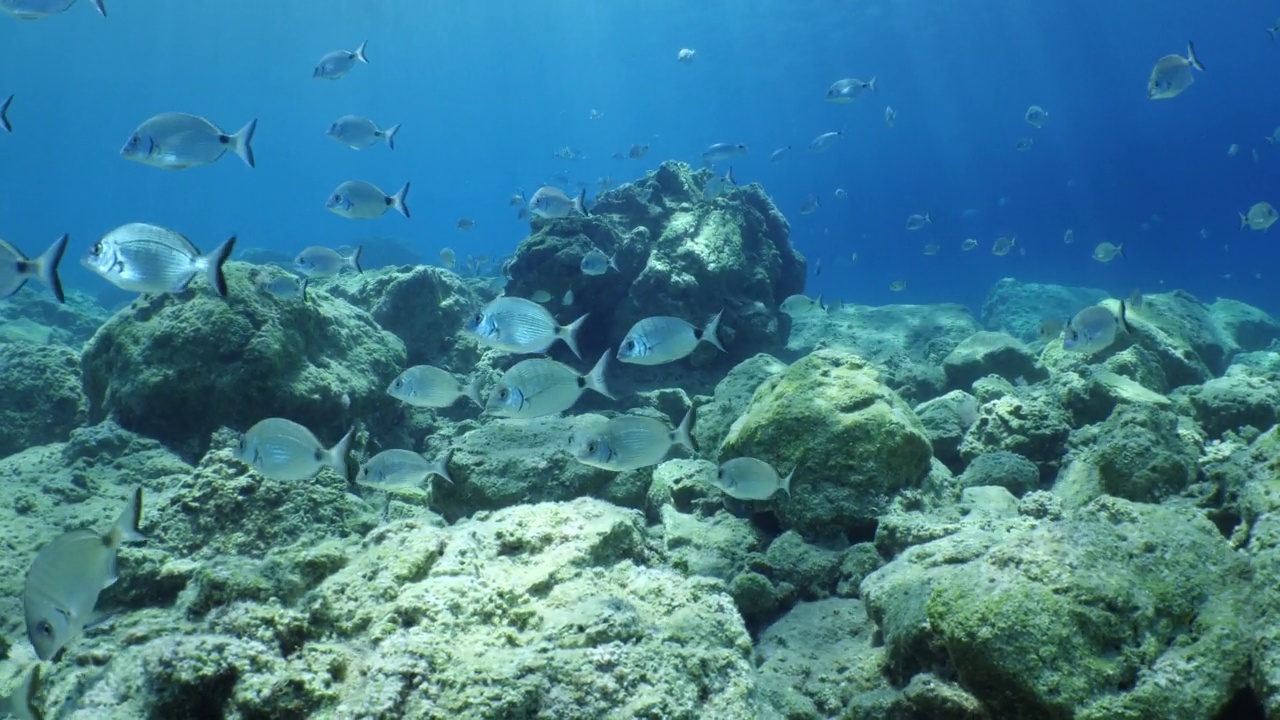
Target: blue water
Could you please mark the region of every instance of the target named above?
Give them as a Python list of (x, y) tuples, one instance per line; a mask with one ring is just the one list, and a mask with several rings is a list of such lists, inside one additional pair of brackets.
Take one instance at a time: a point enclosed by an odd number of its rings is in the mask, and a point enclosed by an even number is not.
[[(371, 236), (400, 236), (432, 259), (446, 245), (466, 254), (509, 254), (528, 231), (505, 201), (519, 187), (529, 193), (556, 173), (588, 181), (607, 175), (622, 183), (672, 158), (692, 162), (712, 142), (746, 142), (753, 151), (733, 164), (739, 182), (760, 182), (790, 219), (795, 245), (824, 266), (809, 291), (860, 303), (957, 301), (976, 306), (1000, 277), (1101, 287), (1117, 295), (1182, 287), (1206, 299), (1230, 295), (1278, 312), (1279, 233), (1240, 232), (1237, 213), (1260, 199), (1279, 204), (1280, 149), (1263, 140), (1280, 122), (1280, 43), (1267, 40), (1278, 9), (1259, 0), (1220, 4), (1193, 2), (856, 2), (752, 0), (548, 0), (539, 3), (360, 0), (108, 0), (105, 20), (84, 0), (62, 15), (32, 23), (0, 16), (0, 96), (14, 92), (13, 135), (0, 137), (0, 235), (34, 254), (64, 231), (73, 237), (63, 275), (67, 286), (97, 292), (106, 283), (74, 267), (96, 237), (127, 221), (146, 221), (174, 227), (206, 249), (237, 232), (241, 246), (295, 251), (310, 244), (350, 244)], [(164, 110), (203, 114), (230, 132), (258, 117), (255, 171), (230, 155), (211, 166), (169, 173), (120, 159), (117, 151), (138, 123)], [(391, 192), (410, 179), (412, 220), (391, 212), (376, 221), (348, 221), (324, 210), (327, 193), (347, 179), (365, 179)], [(1153, 103), (1144, 97), (1150, 67), (1163, 54), (1184, 52), (1190, 38), (1208, 69), (1181, 97)], [(383, 126), (403, 123), (395, 152), (381, 144), (356, 152), (324, 136), (329, 123), (344, 113), (367, 115)], [(366, 39), (370, 61), (335, 83), (311, 79), (312, 66), (326, 51), (352, 49)], [(876, 76), (880, 92), (843, 107), (822, 102), (831, 81)], [(1124, 243), (1128, 257), (1105, 266), (1089, 258), (1101, 239)], [(823, 155), (803, 151), (812, 136), (844, 129), (846, 138)], [(988, 249), (997, 235), (1016, 235), (1026, 255), (993, 256)], [(653, 145), (643, 162), (610, 159), (635, 142)], [(1022, 120), (1031, 103), (1048, 109), (1050, 121), (1039, 131)], [(935, 224), (916, 234), (904, 230), (906, 215), (928, 211)], [(552, 151), (567, 144), (587, 153), (584, 160), (553, 160)], [(797, 207), (811, 192), (822, 200), (820, 211), (801, 217)], [(788, 143), (796, 148), (786, 162), (770, 166), (767, 154)], [(696, 48), (698, 59), (687, 67), (674, 61), (680, 47)], [(454, 229), (463, 215), (479, 222), (468, 235)], [(895, 129), (882, 122), (886, 104), (899, 112)], [(972, 235), (980, 249), (962, 255), (958, 244)], [(1019, 137), (1035, 138), (1030, 153), (1012, 149)], [(944, 246), (934, 258), (920, 251), (931, 240)], [(896, 278), (908, 281), (904, 293), (887, 290)], [(1060, 240), (1067, 227), (1076, 229), (1073, 246)]]

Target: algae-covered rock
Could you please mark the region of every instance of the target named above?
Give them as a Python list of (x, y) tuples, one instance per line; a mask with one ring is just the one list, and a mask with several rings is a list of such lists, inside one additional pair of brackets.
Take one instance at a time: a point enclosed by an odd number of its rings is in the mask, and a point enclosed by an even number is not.
[(1083, 430), (1074, 443), (1092, 445), (1091, 460), (1097, 467), (1102, 487), (1109, 494), (1136, 501), (1157, 502), (1179, 493), (1197, 478), (1199, 446), (1190, 433), (1181, 431), (1179, 419), (1172, 411), (1151, 406), (1122, 405), (1118, 407), (1103, 424)]
[(1211, 437), (1221, 437), (1225, 432), (1248, 426), (1258, 430), (1266, 430), (1276, 423), (1277, 415), (1277, 406), (1280, 402), (1280, 386), (1271, 380), (1240, 375), (1232, 375), (1207, 381), (1202, 385), (1187, 388), (1185, 395), (1195, 413), (1196, 419)]
[(1015, 453), (1000, 450), (980, 455), (973, 459), (959, 478), (960, 486), (967, 488), (985, 486), (998, 486), (1009, 490), (1014, 496), (1019, 497), (1036, 488), (1040, 479), (1039, 470), (1035, 463)]
[(954, 471), (962, 469), (963, 462), (959, 452), (960, 443), (968, 430), (977, 419), (979, 403), (975, 397), (961, 390), (954, 390), (940, 397), (929, 400), (917, 406), (914, 412), (925, 428), (932, 443), (934, 456)]
[(785, 372), (762, 383), (747, 410), (731, 429), (721, 449), (721, 459), (750, 455), (769, 463), (785, 474), (795, 470), (790, 499), (780, 493), (768, 501), (783, 525), (807, 535), (866, 534), (881, 510), (898, 491), (918, 485), (930, 469), (931, 447), (927, 434), (904, 401), (880, 382), (876, 371), (863, 359), (838, 351), (821, 349), (793, 363)]
[(1098, 303), (1108, 297), (1108, 293), (1099, 289), (1024, 282), (1009, 278), (1002, 278), (992, 287), (983, 305), (981, 315), (983, 327), (989, 330), (1005, 332), (1025, 343), (1031, 343), (1039, 340), (1040, 324), (1046, 320), (1065, 321), (1084, 308)]
[(1031, 352), (1016, 338), (1002, 332), (980, 331), (962, 341), (941, 362), (949, 384), (953, 389), (968, 390), (976, 379), (992, 374), (997, 375), (1011, 381), (1036, 382), (1047, 378), (1048, 374)]
[(997, 450), (1004, 450), (1018, 454), (1033, 461), (1040, 467), (1042, 477), (1051, 477), (1060, 463), (1071, 428), (1067, 421), (1066, 413), (1044, 395), (1028, 394), (1008, 394), (985, 403), (979, 407), (977, 418), (961, 442), (960, 455), (967, 460)]
[(1220, 330), (1240, 351), (1247, 352), (1266, 350), (1280, 339), (1280, 324), (1272, 317), (1260, 309), (1238, 301), (1226, 298), (1218, 298), (1208, 306), (1209, 311)]
[(95, 333), (99, 326), (107, 320), (111, 314), (91, 296), (70, 287), (65, 288), (65, 303), (59, 303), (53, 295), (34, 283), (29, 283), (28, 288), (0, 302), (0, 327), (8, 326), (13, 334), (25, 334), (32, 329), (46, 335), (46, 342), (65, 345), (77, 349)]
[(25, 342), (0, 343), (0, 385), (3, 389), (3, 399), (0, 403), (0, 458), (33, 446), (65, 441), (72, 430), (85, 422), (87, 405), (82, 389), (78, 354), (63, 345), (38, 345)]
[(770, 355), (759, 354), (738, 364), (717, 384), (712, 402), (698, 406), (693, 436), (700, 450), (714, 458), (732, 425), (747, 408), (756, 389), (766, 380), (783, 372), (788, 366)]
[(1232, 551), (1212, 524), (1202, 518), (1113, 498), (1101, 498), (1062, 521), (1026, 523), (1025, 519), (1009, 520), (1009, 527), (972, 528), (909, 550), (865, 580), (862, 588), (868, 611), (882, 631), (893, 677), (899, 683), (938, 667), (952, 667), (961, 685), (984, 705), (992, 717), (1071, 717), (1098, 720), (1122, 717), (1214, 717), (1247, 681), (1251, 643), (1247, 562)]
[(405, 365), (404, 345), (397, 337), (379, 328), (367, 313), (322, 291), (309, 292), (309, 302), (279, 299), (260, 290), (253, 280), (260, 269), (232, 261), (226, 267), (229, 296), (223, 300), (199, 285), (179, 294), (144, 295), (109, 320), (85, 346), (82, 363), (92, 422), (110, 417), (124, 427), (162, 440), (190, 456), (202, 455), (213, 430), (222, 425), (244, 431), (261, 419), (277, 416), (300, 422), (330, 444), (342, 436), (355, 418), (371, 419), (395, 406), (384, 390)]

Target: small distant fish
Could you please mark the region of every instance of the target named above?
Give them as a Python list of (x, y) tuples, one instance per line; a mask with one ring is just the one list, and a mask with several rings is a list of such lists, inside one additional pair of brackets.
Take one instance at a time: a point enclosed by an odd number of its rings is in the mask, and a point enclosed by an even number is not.
[(319, 79), (336, 80), (346, 75), (358, 63), (369, 63), (366, 53), (367, 41), (363, 41), (355, 51), (339, 50), (325, 54), (319, 61), (313, 71), (313, 78)]
[(827, 308), (821, 295), (814, 298), (801, 294), (788, 296), (780, 305), (779, 310), (784, 313), (794, 318), (810, 314), (825, 312)]
[(793, 146), (788, 145), (777, 149), (770, 154), (769, 161), (771, 163), (776, 163), (781, 161), (789, 153)]
[(1256, 231), (1265, 231), (1275, 223), (1280, 216), (1275, 208), (1266, 201), (1256, 203), (1250, 207), (1247, 213), (1240, 213), (1241, 230), (1247, 227)]
[(459, 218), (456, 224), (457, 229), (464, 232), (474, 229), (476, 222), (470, 218), (462, 217), (464, 218)]
[(529, 299), (536, 303), (544, 303), (549, 302), (552, 298), (551, 293), (545, 290), (536, 290)]
[(1110, 347), (1114, 342), (1120, 329), (1126, 333), (1130, 332), (1126, 317), (1126, 303), (1121, 300), (1119, 317), (1103, 306), (1095, 305), (1080, 311), (1067, 323), (1064, 329), (1063, 348), (1069, 351), (1088, 353), (1095, 353)]
[(361, 466), (355, 478), (356, 483), (386, 491), (418, 487), (433, 475), (452, 483), (448, 470), (448, 463), (452, 456), (452, 448), (440, 458), (432, 462), (420, 454), (409, 450), (399, 449), (389, 449), (378, 453)]
[(410, 218), (410, 211), (407, 205), (407, 196), (410, 185), (408, 181), (393, 195), (388, 195), (375, 185), (364, 181), (352, 180), (340, 184), (330, 195), (326, 202), (326, 207), (330, 212), (348, 219), (374, 219), (383, 216), (388, 209), (394, 209), (406, 218)]
[(703, 194), (705, 200), (713, 200), (721, 195), (729, 188), (736, 185), (733, 175), (733, 169), (731, 165), (723, 176), (713, 174), (704, 187)]
[(1146, 232), (1151, 230), (1151, 226), (1148, 222), (1144, 222), (1139, 225), (1140, 230)]
[(1232, 143), (1229, 147), (1227, 151), (1228, 157), (1234, 157), (1239, 153), (1240, 147), (1238, 144)]
[(696, 51), (688, 48), (682, 48), (677, 55), (677, 61), (683, 64), (688, 64), (694, 61), (696, 57)]
[(457, 267), (457, 257), (455, 252), (450, 248), (444, 248), (439, 253), (439, 259), (442, 267), (452, 270)]
[(1016, 244), (1016, 237), (1011, 238), (1002, 236), (997, 238), (993, 245), (992, 253), (997, 256), (1003, 256), (1008, 254)]
[(356, 247), (350, 254), (345, 256), (330, 248), (322, 246), (311, 246), (303, 250), (294, 260), (293, 266), (294, 270), (310, 279), (333, 277), (349, 267), (357, 273), (363, 273), (359, 262), (362, 251), (362, 246)]
[(394, 379), (386, 391), (388, 395), (410, 406), (420, 408), (442, 408), (451, 406), (460, 398), (466, 398), (483, 408), (484, 404), (479, 394), (479, 379), (474, 380), (464, 386), (452, 373), (438, 367), (427, 365), (417, 365), (407, 369)]
[(915, 214), (909, 215), (906, 221), (906, 229), (910, 231), (917, 231), (932, 223), (930, 213), (923, 214), (925, 215)]
[(714, 478), (709, 483), (738, 500), (768, 500), (779, 490), (783, 490), (790, 498), (790, 487), (795, 469), (785, 478), (780, 477), (773, 467), (755, 458), (745, 457), (730, 460), (720, 465)]
[[(557, 339), (563, 340), (573, 353), (580, 358), (577, 335), (588, 315), (584, 315), (567, 326), (560, 326), (547, 310), (536, 302), (517, 297), (504, 296), (492, 300), (465, 323), (465, 329), (474, 335), (477, 340), (486, 346), (511, 353), (545, 353)], [(546, 301), (552, 297), (547, 294)]]
[(834, 192), (834, 196), (838, 199), (847, 199), (848, 193), (845, 189), (841, 188), (837, 188)]
[(594, 121), (603, 119), (605, 115), (603, 112), (596, 109), (591, 109), (588, 116), (588, 119)]
[[(11, 14), (18, 19), (27, 20), (35, 20), (62, 13), (74, 5), (75, 0), (0, 0), (0, 9)], [(107, 15), (104, 4), (104, 0), (92, 0), (92, 4), (103, 17)]]
[(1199, 233), (1201, 238), (1204, 239), (1209, 239), (1209, 235), (1206, 228), (1201, 228)]
[(717, 313), (704, 328), (700, 330), (680, 317), (658, 316), (645, 318), (635, 323), (624, 338), (617, 354), (617, 359), (623, 362), (642, 365), (657, 365), (677, 361), (691, 354), (702, 341), (708, 342), (721, 351), (726, 352), (718, 337), (718, 330), (722, 315), (722, 311)]
[(4, 102), (0, 102), (0, 126), (7, 132), (12, 133), (12, 126), (7, 114), (15, 96), (11, 94), (5, 98)]
[(1064, 232), (1063, 239), (1064, 244), (1072, 244), (1074, 241), (1074, 234), (1073, 229), (1068, 229)]
[(843, 131), (834, 131), (824, 133), (814, 138), (808, 146), (809, 151), (814, 153), (823, 152), (830, 148), (836, 141), (843, 137)]
[(1015, 149), (1020, 152), (1024, 152), (1028, 151), (1033, 147), (1034, 143), (1033, 139), (1025, 137), (1017, 140), (1015, 144)]
[(749, 152), (749, 148), (746, 144), (736, 143), (717, 143), (710, 146), (700, 155), (703, 162), (710, 165), (737, 157), (745, 155)]
[(574, 301), (574, 294), (572, 289), (566, 291), (562, 298), (561, 303), (565, 307), (573, 305)]
[(974, 249), (978, 246), (978, 241), (973, 238), (967, 238), (962, 242), (961, 247), (962, 251), (970, 251)]
[(210, 121), (202, 117), (181, 113), (163, 113), (150, 118), (135, 129), (119, 152), (122, 157), (159, 169), (178, 170), (214, 163), (230, 150), (251, 168), (256, 167), (251, 143), (256, 130), (257, 120), (253, 119), (233, 135), (228, 135)]
[(580, 269), (584, 275), (595, 276), (606, 274), (610, 268), (615, 270), (619, 270), (615, 260), (616, 256), (608, 256), (598, 249), (593, 248), (584, 255), (580, 263)]
[(851, 262), (856, 263), (858, 256), (858, 254), (855, 250), (851, 255)]
[(143, 223), (129, 223), (107, 233), (82, 257), (81, 264), (121, 289), (136, 292), (179, 293), (185, 290), (195, 276), (203, 273), (213, 286), (218, 295), (225, 297), (227, 289), (222, 267), (231, 255), (236, 240), (234, 236), (207, 254), (203, 254), (184, 236), (170, 229)]
[(610, 353), (606, 350), (593, 368), (587, 374), (581, 374), (565, 364), (545, 358), (533, 358), (518, 362), (505, 372), (489, 397), (484, 412), (495, 416), (513, 418), (534, 418), (566, 411), (573, 406), (586, 390), (592, 390), (610, 399), (615, 399), (607, 387), (606, 374)]
[(1091, 257), (1095, 260), (1104, 263), (1108, 263), (1117, 257), (1125, 258), (1123, 250), (1123, 243), (1116, 245), (1106, 241), (1103, 241), (1096, 246)]
[(597, 178), (596, 183), (598, 190), (602, 192), (614, 186), (615, 182), (611, 176), (608, 175)]
[(132, 492), (125, 507), (107, 532), (101, 533), (87, 528), (68, 531), (57, 536), (38, 552), (27, 573), (23, 588), (23, 601), (26, 630), (37, 656), (43, 661), (53, 660), (67, 644), (81, 635), (86, 625), (92, 621), (96, 604), (102, 590), (117, 582), (117, 553), (124, 542), (146, 540), (138, 529), (142, 507), (142, 491), (139, 487)]
[(636, 160), (643, 159), (647, 154), (651, 146), (647, 144), (634, 144), (630, 146), (626, 158)]
[(399, 123), (384, 130), (380, 129), (372, 120), (360, 116), (346, 115), (337, 119), (329, 128), (326, 134), (331, 138), (353, 149), (362, 149), (367, 148), (380, 141), (385, 141), (390, 149), (394, 150), (394, 139), (401, 127)]
[(343, 438), (331, 448), (326, 449), (309, 429), (295, 422), (281, 418), (268, 418), (253, 425), (239, 440), (233, 452), (236, 458), (255, 469), (264, 477), (282, 481), (298, 481), (310, 479), (326, 467), (331, 468), (346, 480), (350, 478), (347, 459), (355, 429), (349, 430)]
[(811, 194), (801, 203), (799, 210), (800, 214), (805, 215), (811, 214), (821, 207), (820, 203), (817, 197)]
[(518, 191), (510, 197), (508, 201), (509, 206), (514, 207), (519, 207), (526, 204), (526, 199), (523, 191)]
[(529, 201), (529, 209), (534, 216), (545, 219), (558, 219), (567, 217), (572, 214), (588, 215), (585, 205), (585, 190), (580, 191), (578, 195), (571, 199), (560, 189), (550, 186), (543, 186), (536, 191)]
[(682, 447), (691, 453), (697, 452), (691, 433), (695, 408), (690, 407), (680, 425), (672, 431), (664, 420), (636, 415), (624, 415), (610, 419), (601, 427), (573, 433), (570, 443), (574, 457), (583, 464), (611, 471), (622, 472), (656, 465), (666, 459), (674, 447)]
[(938, 254), (941, 249), (940, 243), (932, 242), (926, 244), (923, 248), (923, 254), (927, 256), (932, 256)]
[(1063, 323), (1055, 319), (1045, 319), (1040, 322), (1038, 330), (1038, 336), (1041, 341), (1048, 342), (1060, 336), (1063, 329)]
[(896, 112), (891, 106), (886, 106), (884, 113), (884, 121), (887, 127), (893, 128), (896, 124)]
[(1147, 96), (1150, 100), (1169, 99), (1177, 96), (1188, 88), (1195, 81), (1193, 69), (1203, 72), (1205, 68), (1196, 56), (1193, 43), (1188, 42), (1186, 57), (1175, 54), (1167, 55), (1159, 59), (1155, 64), (1148, 81)]
[(1280, 19), (1276, 19), (1278, 20), (1273, 23), (1273, 25), (1265, 29), (1269, 36), (1269, 41), (1273, 41), (1277, 38), (1277, 33), (1280, 33)]
[(1024, 116), (1027, 123), (1037, 128), (1041, 128), (1050, 115), (1041, 107), (1037, 105), (1032, 105), (1027, 110)]
[(907, 284), (905, 280), (895, 280), (890, 283), (889, 289), (894, 292), (898, 292), (902, 291), (906, 288)]
[(559, 159), (571, 160), (582, 159), (586, 157), (579, 149), (569, 146), (564, 146), (552, 152), (552, 157)]
[(1141, 311), (1145, 303), (1145, 298), (1138, 288), (1134, 288), (1131, 292), (1128, 301), (1128, 308), (1132, 310)]
[(58, 272), (58, 267), (65, 252), (69, 237), (64, 234), (53, 243), (41, 256), (32, 260), (10, 243), (0, 239), (0, 298), (6, 298), (13, 295), (25, 285), (28, 280), (34, 278), (50, 288), (59, 303), (65, 302), (64, 295)]
[(826, 101), (838, 104), (849, 104), (866, 90), (876, 92), (876, 80), (874, 76), (870, 81), (864, 81), (854, 78), (843, 79), (837, 81), (830, 86), (826, 94)]
[(256, 283), (261, 290), (282, 300), (300, 299), (306, 302), (306, 290), (308, 279), (299, 277), (289, 273), (258, 276)]

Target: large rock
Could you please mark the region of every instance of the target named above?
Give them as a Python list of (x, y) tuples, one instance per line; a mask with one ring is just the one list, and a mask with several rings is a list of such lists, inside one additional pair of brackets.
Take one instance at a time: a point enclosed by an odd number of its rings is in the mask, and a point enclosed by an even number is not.
[(784, 475), (795, 469), (790, 498), (779, 492), (769, 503), (783, 525), (811, 536), (845, 534), (860, 538), (869, 534), (877, 516), (897, 492), (918, 485), (930, 470), (931, 446), (923, 427), (903, 400), (881, 383), (874, 368), (859, 357), (834, 350), (819, 350), (792, 364), (785, 372), (762, 383), (745, 414), (733, 425), (720, 451), (721, 460), (750, 455), (771, 464)]
[(1078, 430), (1071, 440), (1097, 468), (1103, 490), (1109, 494), (1140, 502), (1159, 502), (1182, 492), (1197, 479), (1201, 443), (1191, 428), (1182, 428), (1183, 420), (1171, 410), (1152, 405), (1120, 405), (1104, 423)]
[(1085, 307), (1099, 303), (1109, 295), (1098, 289), (1023, 282), (1010, 278), (1003, 278), (993, 286), (984, 303), (981, 314), (983, 326), (989, 330), (1005, 332), (1025, 343), (1039, 342), (1040, 326), (1045, 319), (1063, 322)]
[(770, 355), (759, 354), (738, 364), (717, 384), (712, 401), (698, 407), (694, 431), (695, 440), (701, 452), (713, 459), (718, 455), (719, 449), (731, 426), (747, 408), (756, 390), (763, 382), (784, 372), (788, 366)]
[(108, 321), (85, 347), (82, 362), (91, 422), (110, 417), (124, 427), (160, 439), (192, 457), (202, 454), (213, 430), (222, 425), (244, 431), (262, 418), (283, 416), (308, 427), (325, 443), (335, 443), (357, 418), (370, 419), (395, 408), (385, 389), (406, 364), (404, 343), (378, 326), (367, 313), (320, 290), (309, 294), (310, 301), (281, 300), (260, 290), (252, 279), (261, 269), (231, 261), (226, 267), (229, 296), (223, 300), (199, 283), (181, 294), (143, 295)]
[(954, 390), (944, 395), (922, 403), (915, 408), (915, 413), (925, 428), (932, 443), (934, 456), (954, 471), (960, 470), (964, 465), (959, 452), (961, 441), (968, 430), (977, 419), (979, 404), (975, 397), (964, 391)]
[(0, 343), (0, 385), (3, 389), (4, 400), (0, 402), (0, 458), (32, 446), (65, 441), (72, 430), (85, 422), (87, 405), (82, 389), (78, 354), (63, 345), (37, 345), (25, 342)]
[(990, 374), (998, 375), (1009, 381), (1036, 382), (1047, 378), (1048, 374), (1031, 352), (1015, 338), (1003, 332), (980, 331), (963, 340), (943, 359), (942, 366), (950, 387), (959, 390), (969, 390), (975, 380)]
[(1280, 402), (1280, 388), (1273, 380), (1236, 374), (1210, 380), (1199, 386), (1191, 386), (1185, 389), (1185, 396), (1193, 409), (1197, 420), (1211, 437), (1220, 437), (1227, 431), (1238, 430), (1247, 426), (1259, 430), (1267, 430), (1277, 421), (1277, 406)]

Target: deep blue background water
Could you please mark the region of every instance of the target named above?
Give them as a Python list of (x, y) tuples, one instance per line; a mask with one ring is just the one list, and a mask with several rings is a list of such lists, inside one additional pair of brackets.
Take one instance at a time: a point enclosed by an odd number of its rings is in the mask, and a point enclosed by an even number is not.
[[(860, 303), (957, 301), (976, 306), (1000, 277), (1101, 287), (1117, 295), (1181, 287), (1203, 297), (1234, 296), (1279, 313), (1280, 227), (1269, 233), (1240, 232), (1237, 212), (1264, 198), (1280, 205), (1280, 148), (1264, 140), (1280, 122), (1280, 43), (1267, 40), (1277, 9), (1259, 0), (1231, 2), (857, 2), (793, 0), (548, 0), (539, 3), (388, 0), (107, 0), (110, 18), (99, 17), (86, 0), (62, 15), (31, 23), (0, 16), (0, 95), (15, 93), (13, 135), (0, 136), (0, 236), (35, 254), (62, 232), (71, 233), (66, 283), (95, 292), (104, 281), (71, 270), (91, 241), (120, 223), (146, 220), (180, 229), (205, 249), (238, 232), (241, 245), (294, 251), (310, 244), (349, 244), (370, 236), (401, 236), (433, 260), (446, 245), (460, 254), (509, 253), (528, 231), (505, 201), (518, 187), (530, 192), (556, 173), (591, 181), (604, 174), (625, 182), (669, 157), (692, 162), (712, 142), (747, 142), (753, 153), (733, 163), (739, 182), (760, 182), (789, 217), (796, 246), (824, 267), (809, 289)], [(154, 113), (177, 110), (206, 116), (230, 132), (257, 116), (256, 171), (230, 155), (208, 167), (170, 173), (123, 160), (116, 154), (134, 127)], [(391, 213), (376, 221), (345, 221), (322, 207), (332, 187), (357, 177), (392, 191), (411, 179), (412, 220)], [(1184, 95), (1169, 101), (1146, 101), (1145, 83), (1156, 58), (1184, 50), (1190, 38), (1208, 69)], [(396, 147), (353, 151), (324, 136), (328, 124), (345, 113), (366, 115), (383, 125), (404, 123)], [(353, 48), (367, 38), (370, 62), (336, 83), (311, 79), (312, 66), (327, 51)], [(876, 76), (880, 92), (843, 107), (822, 101), (831, 81)], [(1101, 239), (1124, 242), (1128, 258), (1105, 266), (1089, 258)], [(821, 132), (839, 129), (847, 136), (826, 154), (809, 155), (802, 148)], [(993, 256), (988, 249), (997, 235), (1016, 235), (1026, 255)], [(1049, 124), (1037, 131), (1022, 119), (1031, 103), (1049, 110)], [(644, 162), (612, 160), (634, 142), (653, 145)], [(904, 229), (907, 214), (928, 211), (935, 224), (916, 234)], [(587, 159), (562, 162), (550, 154), (565, 144), (582, 149)], [(810, 192), (822, 198), (822, 209), (806, 217), (796, 210)], [(768, 153), (787, 143), (797, 148), (783, 164), (769, 165)], [(674, 61), (680, 47), (696, 48), (699, 58), (687, 67)], [(479, 221), (471, 234), (454, 229), (461, 215)], [(882, 122), (885, 104), (899, 112), (895, 129)], [(962, 255), (958, 244), (972, 235), (981, 248)], [(1019, 137), (1035, 138), (1030, 153), (1012, 149)], [(931, 240), (944, 246), (934, 258), (920, 251)], [(906, 292), (888, 292), (894, 279), (907, 280)], [(1076, 229), (1073, 246), (1060, 240), (1067, 227)]]

